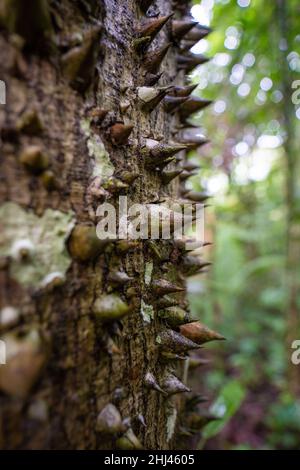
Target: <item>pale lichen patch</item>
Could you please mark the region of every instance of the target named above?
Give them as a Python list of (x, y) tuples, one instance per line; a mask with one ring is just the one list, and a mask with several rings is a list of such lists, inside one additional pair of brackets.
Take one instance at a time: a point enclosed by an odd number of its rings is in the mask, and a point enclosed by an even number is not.
[(94, 158), (94, 164), (92, 176), (99, 176), (105, 178), (113, 175), (115, 169), (113, 165), (102, 141), (99, 135), (94, 133), (91, 128), (89, 119), (82, 119), (80, 123), (81, 128), (87, 139), (87, 144), (89, 155), (90, 157)]
[(149, 305), (145, 303), (143, 299), (141, 301), (141, 314), (145, 323), (151, 323), (151, 322), (154, 318), (154, 310), (152, 305)]
[[(10, 276), (25, 286), (40, 286), (45, 278), (55, 272), (64, 275), (71, 263), (71, 259), (66, 249), (65, 242), (75, 224), (75, 217), (73, 212), (64, 213), (57, 210), (47, 209), (41, 217), (36, 216), (31, 210), (25, 210), (17, 204), (12, 202), (7, 202), (0, 207), (0, 223), (2, 236), (2, 240), (0, 244), (0, 256), (11, 256), (10, 269)], [(29, 258), (12, 257), (12, 248), (22, 240), (30, 241), (34, 249)]]
[(145, 266), (145, 270), (144, 277), (145, 283), (146, 285), (150, 285), (152, 277), (153, 267), (153, 262), (147, 262)]
[(170, 407), (169, 412), (167, 418), (166, 426), (167, 436), (167, 442), (169, 442), (172, 438), (174, 434), (176, 425), (177, 415), (177, 411), (175, 407)]

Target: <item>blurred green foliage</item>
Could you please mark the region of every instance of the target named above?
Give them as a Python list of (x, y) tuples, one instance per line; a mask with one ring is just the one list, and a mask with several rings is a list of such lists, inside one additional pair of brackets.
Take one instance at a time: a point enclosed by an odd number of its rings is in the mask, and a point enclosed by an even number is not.
[[(288, 322), (286, 314), (286, 224), (287, 202), (285, 193), (286, 167), (284, 143), (288, 132), (283, 118), (285, 103), (283, 85), (285, 71), (280, 62), (284, 56), (288, 66), (291, 80), (299, 79), (300, 65), (299, 47), (300, 41), (299, 27), (300, 7), (298, 0), (288, 0), (287, 43), (283, 39), (279, 29), (277, 1), (251, 0), (203, 0), (195, 3), (192, 12), (198, 21), (210, 19), (214, 30), (205, 43), (196, 46), (194, 52), (204, 52), (215, 59), (192, 73), (192, 80), (200, 84), (196, 92), (199, 96), (216, 99), (216, 104), (210, 109), (200, 113), (193, 119), (214, 142), (189, 156), (200, 163), (202, 171), (187, 184), (197, 190), (206, 189), (213, 194), (213, 209), (207, 208), (206, 226), (214, 244), (209, 253), (214, 264), (208, 277), (198, 276), (189, 280), (191, 308), (193, 315), (225, 336), (228, 342), (208, 346), (210, 355), (214, 355), (214, 364), (206, 375), (206, 387), (211, 396), (216, 396), (215, 406), (224, 402), (228, 410), (222, 419), (205, 427), (200, 445), (206, 444), (207, 448), (250, 449), (296, 449), (300, 447), (300, 399), (292, 394), (288, 378), (291, 351), (286, 341)], [(299, 131), (300, 115), (295, 105), (289, 110), (296, 135)], [(295, 330), (295, 338), (300, 338), (300, 332)]]

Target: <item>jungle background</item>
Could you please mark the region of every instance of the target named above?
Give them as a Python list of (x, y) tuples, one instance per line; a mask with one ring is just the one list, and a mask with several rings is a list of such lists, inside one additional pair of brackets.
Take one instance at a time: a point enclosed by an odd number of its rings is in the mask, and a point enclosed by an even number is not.
[(189, 282), (189, 293), (193, 314), (225, 335), (228, 341), (215, 345), (204, 353), (213, 363), (202, 368), (195, 379), (211, 400), (210, 407), (221, 419), (206, 426), (198, 448), (211, 449), (300, 449), (300, 434), (299, 365), (292, 365), (291, 358), (293, 341), (300, 338), (299, 323), (299, 223), (299, 145), (300, 109), (296, 91), (300, 68), (300, 3), (296, 0), (204, 0), (194, 2), (191, 13), (201, 23), (213, 27), (213, 33), (197, 44), (191, 51), (212, 57), (211, 61), (193, 72), (191, 80), (199, 85), (196, 92), (202, 97), (215, 100), (210, 109), (199, 113), (194, 121), (203, 128), (203, 132), (212, 141), (189, 157), (201, 165), (199, 173), (192, 178), (190, 183), (196, 190), (205, 189), (212, 195), (211, 206), (206, 209), (206, 238), (214, 243), (209, 250), (213, 265), (208, 274), (192, 278)]

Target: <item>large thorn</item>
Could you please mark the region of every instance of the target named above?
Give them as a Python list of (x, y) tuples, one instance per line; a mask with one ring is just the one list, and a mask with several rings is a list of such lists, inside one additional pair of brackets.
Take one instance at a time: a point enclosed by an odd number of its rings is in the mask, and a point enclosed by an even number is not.
[(117, 439), (115, 444), (117, 449), (124, 450), (131, 450), (129, 451), (136, 450), (141, 450), (144, 448), (143, 447), (131, 428), (129, 428), (124, 435)]
[(99, 414), (97, 418), (96, 425), (96, 431), (102, 434), (112, 436), (116, 436), (121, 433), (125, 431), (125, 428), (122, 422), (122, 419), (119, 411), (113, 404), (109, 403), (109, 404), (105, 406)]
[(158, 280), (153, 280), (152, 285), (153, 293), (157, 295), (163, 295), (171, 293), (180, 292), (186, 290), (182, 287), (174, 284), (164, 279), (160, 279)]
[(174, 86), (172, 90), (168, 93), (170, 96), (181, 97), (187, 97), (197, 88), (198, 84), (194, 84), (196, 85), (183, 86), (183, 87), (178, 86)]
[(159, 298), (157, 302), (157, 307), (162, 309), (165, 308), (177, 306), (179, 303), (179, 301), (170, 297), (166, 295), (164, 296)]
[(186, 36), (185, 39), (190, 40), (192, 40), (197, 42), (205, 37), (212, 32), (212, 29), (206, 26), (198, 24), (198, 25), (190, 30)]
[(126, 144), (129, 137), (134, 127), (133, 125), (126, 125), (123, 123), (115, 123), (110, 129), (110, 136), (113, 143), (113, 144), (118, 145)]
[(168, 43), (157, 51), (152, 51), (147, 53), (144, 60), (143, 65), (147, 72), (153, 74), (159, 73), (158, 72), (159, 68), (163, 60), (172, 44)]
[(193, 150), (206, 144), (210, 142), (204, 135), (198, 134), (194, 134), (183, 133), (182, 136), (178, 137), (180, 141), (181, 142), (187, 145), (189, 150)]
[(83, 262), (95, 259), (104, 249), (109, 242), (109, 240), (102, 240), (97, 237), (96, 230), (96, 226), (86, 225), (76, 225), (73, 230), (69, 238), (68, 243), (68, 249), (72, 257), (82, 262)]
[(202, 409), (201, 413), (198, 411), (194, 413), (190, 413), (187, 418), (186, 417), (185, 423), (188, 427), (190, 429), (193, 431), (200, 431), (205, 425), (214, 420), (220, 419), (217, 416), (213, 415), (207, 411)]
[(191, 171), (183, 170), (183, 172), (181, 173), (179, 177), (180, 181), (185, 181), (189, 178), (193, 176), (195, 176), (199, 173), (196, 171)]
[(158, 312), (159, 317), (163, 319), (172, 327), (176, 327), (176, 326), (184, 324), (190, 321), (189, 315), (186, 311), (179, 307), (175, 306), (173, 307), (169, 307), (165, 309)]
[(182, 269), (183, 273), (187, 276), (191, 276), (196, 274), (208, 266), (209, 266), (213, 263), (208, 262), (204, 262), (199, 259), (198, 257), (194, 256), (185, 256), (183, 260), (182, 265)]
[(180, 333), (192, 341), (198, 344), (202, 344), (210, 341), (217, 340), (225, 340), (225, 337), (214, 331), (210, 329), (203, 324), (197, 321), (180, 326)]
[(201, 203), (205, 201), (211, 197), (207, 193), (203, 192), (190, 191), (185, 194), (185, 196), (186, 198), (192, 200), (192, 201)]
[(168, 374), (164, 377), (163, 382), (163, 386), (168, 395), (171, 395), (179, 393), (190, 392), (191, 390), (178, 379), (175, 375), (171, 374)]
[(156, 341), (160, 346), (162, 350), (166, 351), (170, 351), (178, 354), (187, 352), (191, 350), (201, 348), (198, 344), (190, 340), (184, 336), (172, 330), (168, 329), (163, 331), (158, 334)]
[(187, 101), (180, 107), (180, 115), (182, 120), (183, 120), (187, 119), (190, 115), (203, 109), (208, 106), (212, 103), (212, 100), (207, 100), (192, 96), (193, 97), (189, 97)]
[(139, 27), (137, 31), (137, 37), (142, 38), (148, 38), (147, 44), (148, 46), (162, 28), (173, 15), (173, 12), (172, 14), (158, 18), (150, 19)]
[(154, 87), (141, 87), (137, 89), (139, 99), (141, 100), (143, 110), (150, 112), (154, 110), (155, 108), (162, 100), (171, 88), (171, 87), (167, 86), (169, 87), (152, 88)]
[(186, 101), (187, 101), (188, 97), (179, 97), (171, 96), (167, 95), (164, 99), (164, 109), (167, 113), (171, 113), (175, 111)]
[(199, 170), (200, 168), (200, 166), (198, 164), (194, 163), (191, 161), (187, 161), (183, 163), (182, 166), (184, 170), (189, 171)]
[(129, 314), (131, 311), (131, 307), (124, 302), (119, 296), (115, 294), (110, 295), (102, 296), (96, 299), (93, 306), (93, 312), (97, 320), (102, 322), (106, 322), (118, 320)]
[(133, 278), (129, 276), (123, 271), (112, 271), (114, 272), (110, 272), (108, 276), (108, 281), (114, 284), (123, 285), (127, 283), (133, 279)]
[(97, 39), (101, 30), (100, 26), (96, 26), (85, 33), (83, 43), (78, 46), (74, 47), (64, 54), (61, 59), (63, 73), (70, 83), (72, 87), (80, 91), (84, 91), (90, 84), (92, 80), (95, 67)]
[(174, 155), (179, 152), (188, 148), (183, 144), (174, 144), (170, 145), (166, 144), (162, 144), (159, 142), (152, 139), (147, 139), (146, 144), (141, 150), (142, 155), (146, 156), (146, 163), (150, 166), (158, 166), (162, 163), (172, 161)]
[(166, 351), (162, 351), (161, 353), (161, 357), (164, 362), (175, 361), (179, 360), (180, 361), (186, 361), (188, 358), (188, 356), (178, 354)]
[(123, 189), (127, 189), (129, 187), (127, 183), (125, 183), (118, 178), (112, 176), (102, 182), (102, 187), (107, 191), (114, 194), (119, 192)]
[(190, 357), (189, 360), (189, 369), (195, 369), (198, 367), (206, 365), (211, 363), (212, 362), (208, 359), (197, 357)]
[(145, 78), (144, 86), (148, 86), (150, 87), (155, 85), (159, 80), (163, 74), (162, 72), (157, 74), (148, 73)]
[(174, 242), (175, 247), (179, 250), (183, 252), (184, 252), (192, 251), (203, 246), (203, 243), (194, 238), (191, 238), (183, 237), (180, 239), (175, 239)]
[(174, 179), (181, 174), (184, 170), (182, 169), (177, 169), (175, 170), (166, 170), (163, 172), (161, 174), (163, 184), (167, 185), (168, 184)]
[(188, 73), (192, 71), (196, 66), (201, 65), (209, 61), (210, 59), (206, 57), (201, 54), (196, 54), (188, 53), (184, 55), (178, 55), (177, 57), (177, 61), (179, 69), (183, 69)]
[(33, 328), (20, 335), (15, 332), (8, 333), (2, 337), (3, 341), (7, 348), (7, 356), (5, 365), (0, 365), (0, 390), (12, 397), (24, 400), (29, 396), (33, 387), (38, 380), (48, 360), (48, 347), (39, 331)]
[(198, 24), (197, 21), (183, 20), (173, 20), (172, 23), (172, 34), (175, 40), (179, 40), (183, 38), (188, 32)]
[(168, 395), (167, 394), (159, 385), (153, 374), (151, 372), (147, 372), (144, 379), (145, 386), (150, 389), (152, 389), (164, 395)]

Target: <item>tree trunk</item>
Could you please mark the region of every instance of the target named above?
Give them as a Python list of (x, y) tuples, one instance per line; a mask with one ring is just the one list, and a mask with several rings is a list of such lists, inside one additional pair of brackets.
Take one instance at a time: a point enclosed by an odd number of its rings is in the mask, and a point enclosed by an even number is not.
[[(118, 208), (118, 195), (127, 195), (129, 203), (157, 203), (165, 198), (177, 199), (179, 185), (177, 178), (165, 186), (161, 172), (147, 166), (142, 151), (147, 137), (164, 144), (174, 142), (174, 129), (179, 120), (178, 114), (167, 113), (163, 105), (148, 102), (150, 90), (138, 89), (156, 82), (155, 53), (168, 42), (173, 42), (159, 69), (163, 74), (155, 88), (171, 85), (185, 85), (184, 71), (177, 68), (178, 43), (173, 37), (170, 18), (149, 45), (153, 30), (136, 34), (137, 28), (146, 20), (145, 5), (152, 3), (147, 15), (155, 18), (175, 12), (177, 20), (187, 12), (187, 3), (172, 4), (170, 0), (145, 1), (125, 0), (36, 1), (0, 0), (1, 79), (6, 83), (6, 105), (1, 105), (1, 245), (1, 338), (6, 348), (6, 365), (0, 365), (1, 412), (0, 447), (6, 449), (98, 449), (127, 448), (168, 449), (173, 448), (182, 404), (179, 395), (165, 397), (153, 377), (162, 388), (167, 374), (173, 373), (182, 379), (183, 369), (180, 361), (164, 360), (158, 336), (167, 326), (157, 317), (158, 303), (167, 288), (153, 290), (153, 281), (163, 278), (184, 289), (184, 279), (179, 271), (180, 253), (170, 241), (149, 241), (102, 243), (96, 236), (96, 207), (105, 200)], [(185, 293), (179, 292), (170, 295), (179, 306), (186, 308)]]

